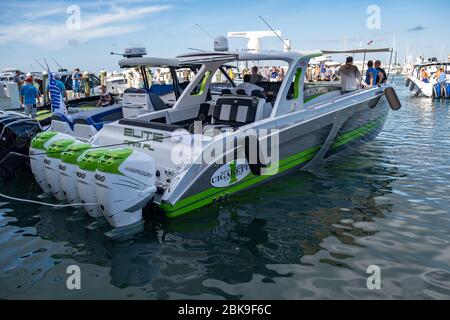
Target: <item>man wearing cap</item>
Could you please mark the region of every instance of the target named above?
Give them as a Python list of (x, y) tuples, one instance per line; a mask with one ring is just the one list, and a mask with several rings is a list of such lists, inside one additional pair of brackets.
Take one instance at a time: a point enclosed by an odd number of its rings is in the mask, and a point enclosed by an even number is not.
[(25, 80), (25, 85), (22, 86), (20, 90), (20, 96), (21, 102), (25, 110), (25, 114), (29, 116), (30, 115), (35, 116), (37, 110), (36, 105), (40, 103), (40, 96), (39, 92), (35, 86), (33, 84), (33, 78), (28, 76)]

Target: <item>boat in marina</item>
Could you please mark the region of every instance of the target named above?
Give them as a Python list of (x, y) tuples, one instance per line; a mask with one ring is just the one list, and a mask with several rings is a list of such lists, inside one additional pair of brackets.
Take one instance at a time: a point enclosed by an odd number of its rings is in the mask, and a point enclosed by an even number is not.
[[(68, 116), (61, 113), (51, 113), (47, 116), (41, 116), (48, 111), (41, 111), (37, 118), (31, 119), (22, 113), (13, 111), (0, 112), (0, 162), (0, 176), (3, 181), (14, 177), (17, 168), (28, 162), (28, 148), (35, 135), (40, 132), (54, 131), (62, 135), (73, 137), (81, 141), (86, 141), (92, 138), (105, 124), (127, 117), (132, 117), (137, 115), (171, 108), (188, 82), (180, 82), (176, 75), (180, 67), (195, 71), (196, 66), (186, 65), (179, 66), (179, 60), (154, 57), (144, 57), (145, 53), (136, 54), (132, 48), (127, 48), (125, 58), (118, 63), (123, 68), (133, 68), (140, 73), (142, 80), (142, 88), (129, 88), (125, 90), (122, 99), (118, 99), (110, 106), (99, 108), (92, 106), (83, 107), (81, 103), (76, 105), (73, 100), (68, 102)], [(152, 69), (165, 69), (171, 75), (170, 82), (164, 83), (155, 83), (149, 78)], [(132, 60), (137, 57), (143, 58), (139, 60)]]
[[(450, 69), (449, 71), (450, 61), (441, 62), (436, 60), (417, 64), (415, 64), (406, 79), (405, 86), (409, 87), (412, 95), (418, 97), (426, 97), (436, 99), (450, 99)], [(435, 76), (436, 72), (443, 67), (446, 75), (446, 79), (445, 83), (439, 83)], [(423, 69), (428, 75), (428, 77), (424, 78), (421, 73)]]
[[(226, 45), (219, 43), (216, 51), (190, 53), (176, 57), (178, 64), (196, 66), (195, 76), (179, 94), (172, 108), (163, 108), (107, 123), (87, 141), (64, 133), (49, 131), (38, 134), (32, 141), (29, 152), (32, 170), (38, 183), (44, 191), (51, 192), (59, 200), (83, 206), (90, 215), (96, 218), (105, 218), (119, 232), (142, 221), (143, 207), (162, 212), (169, 217), (177, 217), (209, 204), (227, 201), (233, 194), (243, 191), (300, 168), (309, 169), (348, 150), (372, 140), (381, 130), (389, 110), (401, 107), (391, 83), (342, 94), (338, 83), (305, 84), (305, 72), (310, 59), (325, 55), (327, 51), (307, 52), (229, 52)], [(223, 66), (256, 61), (266, 64), (272, 61), (281, 61), (289, 67), (284, 78), (281, 82), (260, 82), (256, 84), (263, 90), (255, 90), (248, 94), (228, 78)], [(229, 84), (218, 96), (211, 95), (211, 82), (217, 72), (223, 73)], [(149, 62), (144, 56), (121, 60), (121, 66), (145, 65)], [(150, 100), (150, 92), (137, 91), (141, 96), (126, 108), (140, 109), (137, 101)]]

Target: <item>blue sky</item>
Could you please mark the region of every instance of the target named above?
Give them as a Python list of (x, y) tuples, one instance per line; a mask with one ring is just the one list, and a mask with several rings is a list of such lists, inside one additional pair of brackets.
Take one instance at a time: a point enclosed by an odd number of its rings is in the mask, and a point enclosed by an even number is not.
[[(103, 67), (111, 70), (118, 69), (117, 63), (118, 57), (109, 55), (111, 51), (121, 52), (127, 46), (145, 46), (151, 56), (173, 56), (186, 52), (190, 48), (211, 49), (213, 40), (194, 25), (199, 24), (213, 35), (225, 34), (230, 31), (268, 30), (257, 15), (261, 15), (277, 29), (281, 29), (285, 38), (290, 38), (294, 50), (337, 49), (349, 48), (359, 44), (366, 45), (372, 39), (375, 47), (391, 47), (395, 35), (400, 61), (404, 58), (408, 48), (410, 54), (443, 57), (450, 55), (450, 27), (448, 23), (448, 13), (450, 9), (450, 0), (423, 1), (347, 0), (302, 1), (298, 0), (229, 0), (225, 1), (183, 0), (156, 1), (150, 0), (92, 0), (20, 1), (0, 0), (0, 68), (17, 67), (25, 71), (41, 69), (34, 59), (42, 60), (45, 56), (52, 69), (51, 56), (68, 69), (78, 67), (83, 70), (97, 71)], [(369, 15), (366, 11), (369, 5), (377, 5), (381, 11), (381, 29), (369, 30), (366, 24)], [(71, 15), (66, 11), (72, 4), (80, 7), (80, 29), (69, 29), (66, 22)], [(282, 49), (281, 42), (274, 38), (262, 39), (263, 47), (267, 49)], [(230, 39), (230, 48), (237, 49), (246, 47), (245, 39)]]

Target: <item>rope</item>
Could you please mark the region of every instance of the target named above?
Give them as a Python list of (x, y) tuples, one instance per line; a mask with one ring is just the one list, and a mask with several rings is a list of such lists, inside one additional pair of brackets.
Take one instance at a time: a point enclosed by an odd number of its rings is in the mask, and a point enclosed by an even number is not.
[(98, 205), (100, 203), (85, 203), (65, 204), (55, 204), (37, 201), (33, 200), (18, 198), (10, 196), (0, 193), (0, 197), (2, 197), (11, 200), (23, 202), (28, 203), (36, 204), (53, 207), (61, 207), (59, 208), (65, 207), (84, 206), (94, 205)]

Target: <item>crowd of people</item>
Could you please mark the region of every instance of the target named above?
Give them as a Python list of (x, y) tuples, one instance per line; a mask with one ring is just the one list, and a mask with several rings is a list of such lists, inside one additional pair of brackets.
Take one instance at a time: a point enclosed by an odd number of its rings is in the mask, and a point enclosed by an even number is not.
[(322, 63), (314, 66), (310, 65), (308, 67), (306, 74), (307, 81), (311, 82), (316, 81), (334, 81), (338, 79), (338, 74), (339, 66), (335, 65), (327, 65), (326, 63)]
[[(307, 82), (326, 81), (336, 81), (340, 80), (342, 93), (351, 92), (363, 88), (370, 88), (381, 84), (387, 81), (386, 71), (382, 68), (380, 60), (368, 61), (366, 70), (363, 78), (359, 69), (353, 62), (353, 57), (348, 56), (344, 65), (328, 65), (324, 62), (314, 65), (308, 65), (305, 76)], [(278, 66), (256, 66), (239, 69), (229, 67), (226, 71), (227, 77), (218, 72), (213, 79), (214, 82), (228, 82), (227, 78), (234, 80), (240, 78), (244, 81), (239, 89), (249, 92), (263, 89), (255, 84), (262, 82), (280, 82), (284, 80), (286, 73), (286, 67)], [(36, 115), (36, 107), (40, 102), (41, 96), (32, 77), (28, 76), (23, 84), (19, 71), (14, 80), (18, 85), (22, 104), (26, 114)], [(155, 84), (169, 84), (173, 82), (172, 75), (168, 70), (158, 68), (152, 71), (148, 69), (147, 77)], [(75, 68), (71, 76), (73, 94), (72, 98), (77, 99), (81, 98), (85, 79), (79, 68)], [(127, 73), (127, 81), (131, 87), (142, 88), (143, 82), (141, 70), (134, 68)], [(100, 99), (97, 106), (111, 105), (111, 95), (107, 92), (107, 88), (103, 84), (100, 91)], [(176, 73), (180, 82), (188, 82), (193, 78), (192, 70), (185, 68)], [(63, 98), (67, 101), (66, 87), (57, 73), (53, 75)], [(433, 76), (439, 81), (445, 81), (446, 74), (442, 67)], [(421, 80), (425, 82), (429, 81), (430, 75), (423, 67), (420, 71)]]
[[(49, 102), (51, 100), (49, 84), (44, 88), (42, 86), (43, 84), (42, 79), (36, 79), (30, 74), (26, 74), (25, 79), (20, 71), (16, 71), (13, 81), (17, 84), (21, 105), (21, 107), (27, 116), (35, 116), (37, 113), (37, 107), (43, 103), (43, 97), (44, 95)], [(82, 98), (82, 95), (89, 96), (91, 86), (89, 78), (84, 77), (79, 68), (75, 68), (72, 74), (69, 74), (72, 86), (72, 99), (78, 99)], [(52, 73), (52, 76), (55, 80), (56, 86), (60, 93), (64, 102), (67, 102), (69, 98), (67, 92), (66, 84), (62, 80), (60, 73)], [(104, 104), (100, 98), (99, 104)], [(106, 87), (100, 90), (106, 91)]]

